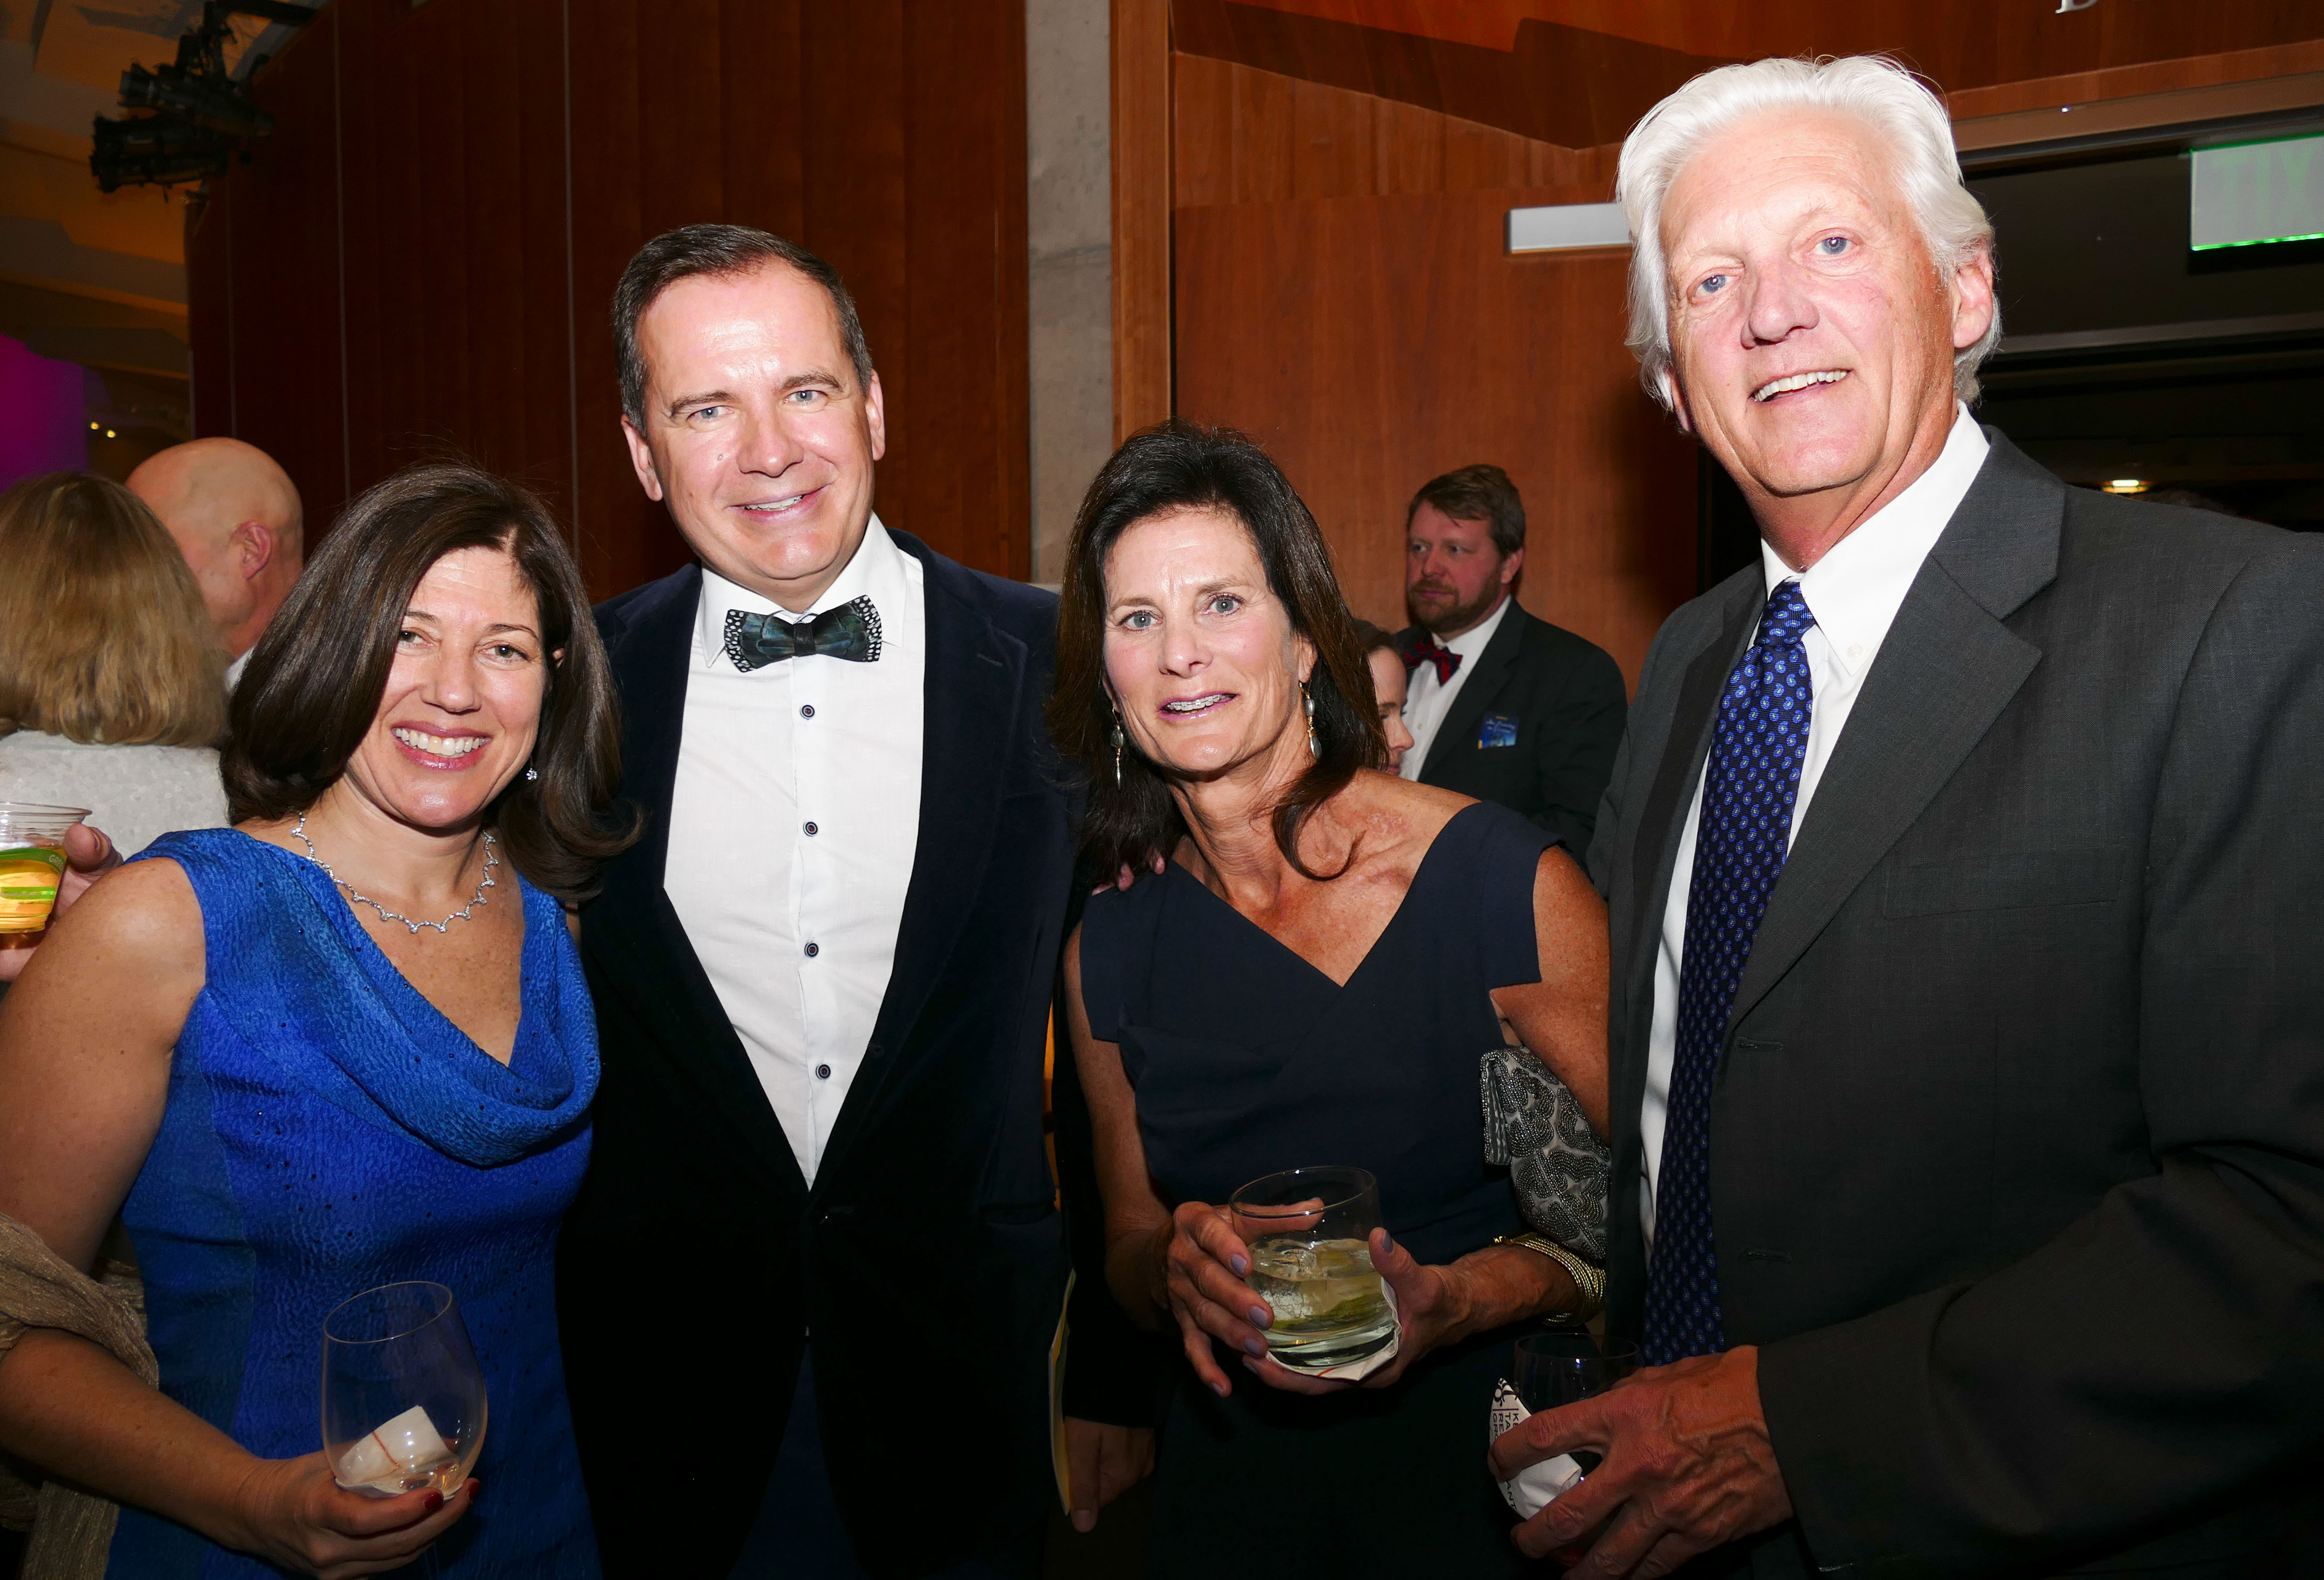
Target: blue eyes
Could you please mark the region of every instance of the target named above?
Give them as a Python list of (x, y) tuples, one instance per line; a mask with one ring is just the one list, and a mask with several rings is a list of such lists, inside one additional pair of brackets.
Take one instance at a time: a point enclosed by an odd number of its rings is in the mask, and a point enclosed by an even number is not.
[[(1245, 600), (1236, 595), (1215, 595), (1202, 606), (1201, 613), (1218, 615), (1231, 614), (1243, 606)], [(1140, 632), (1154, 629), (1158, 624), (1158, 617), (1153, 610), (1139, 609), (1124, 614), (1119, 622), (1124, 630)]]
[(1698, 288), (1705, 294), (1713, 294), (1723, 289), (1729, 277), (1722, 274), (1715, 274), (1703, 280)]
[(1845, 253), (1850, 245), (1846, 236), (1833, 236), (1821, 238), (1816, 245), (1820, 254), (1828, 257), (1839, 256)]

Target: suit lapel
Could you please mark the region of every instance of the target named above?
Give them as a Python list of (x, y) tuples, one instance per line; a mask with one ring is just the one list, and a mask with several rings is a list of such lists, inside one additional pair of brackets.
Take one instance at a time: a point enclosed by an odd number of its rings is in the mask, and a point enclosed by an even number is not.
[[(1627, 980), (1621, 985), (1629, 1003), (1641, 1005), (1651, 993), (1660, 931), (1682, 834), (1706, 759), (1724, 681), (1752, 637), (1764, 600), (1762, 574), (1756, 565), (1731, 579), (1725, 608), (1711, 639), (1697, 652), (1683, 672), (1668, 737), (1639, 818), (1631, 869), (1642, 900), (1630, 921)], [(1632, 1019), (1641, 1028), (1650, 1023), (1651, 1012)]]
[(1461, 687), (1434, 736), (1422, 771), (1424, 779), (1437, 771), (1448, 755), (1463, 743), (1473, 741), (1480, 722), (1500, 688), (1523, 639), (1526, 613), (1511, 597), (1487, 647), (1477, 655), (1471, 674)]
[(699, 568), (689, 566), (621, 612), (619, 627), (606, 631), (608, 653), (623, 703), (623, 798), (644, 808), (647, 818), (639, 845), (608, 870), (604, 891), (585, 913), (585, 929), (603, 941), (589, 951), (593, 967), (615, 981), (633, 1003), (666, 1005), (664, 1052), (775, 1178), (806, 1191), (794, 1152), (664, 887), (670, 818), (700, 587)]
[(1008, 766), (1019, 755), (1027, 654), (1023, 642), (995, 627), (975, 578), (909, 535), (890, 529), (898, 545), (922, 563), (927, 619), (920, 809), (914, 866), (899, 925), (892, 973), (873, 1034), (887, 1056), (863, 1064), (836, 1120), (818, 1178), (831, 1178), (838, 1160), (862, 1131), (902, 1061), (906, 1044), (982, 888)]
[(2054, 577), (2064, 503), (2063, 486), (1994, 434), (1987, 462), (1908, 592), (1836, 746), (1772, 893), (1735, 996), (1729, 1024), (1740, 1020), (1792, 966), (1890, 847), (1910, 827), (1979, 741), (2040, 661), (2041, 651), (2001, 623)]
[(691, 564), (654, 590), (658, 596), (624, 613), (621, 629), (608, 636), (609, 655), (623, 702), (622, 735), (623, 796), (648, 810), (648, 820), (638, 845), (621, 869), (625, 880), (660, 890), (669, 847), (669, 813), (672, 801), (700, 591), (700, 568)]

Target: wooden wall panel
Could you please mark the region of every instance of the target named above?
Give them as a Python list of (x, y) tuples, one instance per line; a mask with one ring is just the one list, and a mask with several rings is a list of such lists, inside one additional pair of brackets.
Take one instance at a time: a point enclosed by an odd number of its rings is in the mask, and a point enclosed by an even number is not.
[(278, 132), (224, 180), (189, 239), (200, 432), (236, 434), (278, 455), (293, 475), (318, 531), (352, 493), (425, 454), (460, 453), (533, 484), (572, 522), (593, 591), (601, 597), (669, 570), (687, 552), (661, 507), (642, 498), (622, 443), (607, 308), (620, 269), (646, 238), (678, 223), (725, 219), (788, 235), (830, 257), (857, 294), (888, 400), (890, 444), (878, 494), (882, 517), (979, 568), (1022, 577), (1029, 568), (1026, 379), (1022, 0), (870, 0), (837, 9), (795, 0), (471, 0), (412, 8), (408, 0), (337, 0), (258, 81)]
[(1514, 203), (1584, 201), (1595, 194), (1569, 188), (1382, 197), (1185, 208), (1176, 214), (1179, 411), (1193, 420), (1240, 426), (1267, 443), (1323, 525), (1353, 608), (1382, 624), (1401, 625), (1403, 505), (1422, 481), (1457, 466), (1488, 460), (1507, 467), (1527, 504), (1530, 542), (1520, 598), (1527, 608), (1608, 648), (1634, 683), (1648, 642), (1668, 611), (1694, 593), (1695, 448), (1643, 394), (1621, 337), (1626, 257), (1616, 251), (1563, 258), (1511, 257), (1502, 250), (1505, 210)]
[(1113, 221), (1110, 263), (1113, 298), (1113, 418), (1116, 440), (1172, 414), (1173, 393), (1171, 303), (1173, 166), (1173, 56), (1170, 41), (1170, 0), (1111, 0), (1109, 33), (1111, 61), (1109, 136)]
[[(2324, 40), (2324, 10), (2312, 0), (2212, 0), (2197, 5), (2115, 0), (2068, 13), (2035, 0), (1757, 0), (1748, 5), (1681, 4), (1676, 0), (1173, 0), (1178, 49), (1422, 106), (1543, 140), (1579, 147), (1615, 140), (1656, 99), (1698, 71), (1726, 61), (1780, 55), (1895, 53), (1953, 93), (2207, 58), (2246, 57), (2236, 69), (2257, 78), (2292, 69), (2259, 61), (2259, 51)], [(2052, 105), (2117, 92), (2107, 87), (2046, 101)]]
[(1603, 188), (1591, 201), (1609, 199), (1618, 146), (1568, 148), (1406, 104), (1207, 57), (1181, 54), (1176, 58), (1176, 207), (1293, 201), (1323, 198), (1550, 186)]

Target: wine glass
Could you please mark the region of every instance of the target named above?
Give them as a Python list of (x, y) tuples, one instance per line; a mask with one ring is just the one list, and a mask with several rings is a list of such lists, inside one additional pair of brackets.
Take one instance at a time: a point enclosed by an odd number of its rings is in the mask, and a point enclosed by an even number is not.
[[(1607, 1391), (1637, 1368), (1637, 1348), (1629, 1343), (1609, 1343), (1601, 1346), (1585, 1332), (1565, 1330), (1529, 1334), (1516, 1340), (1512, 1382), (1528, 1412), (1559, 1408)], [(1595, 1468), (1600, 1456), (1588, 1450), (1575, 1450), (1571, 1458), (1582, 1474)]]
[(387, 1498), (433, 1486), (448, 1500), (465, 1483), (481, 1449), (487, 1420), (486, 1390), (470, 1338), (450, 1289), (436, 1282), (407, 1281), (382, 1286), (351, 1297), (330, 1312), (324, 1324), (321, 1400), (322, 1446), (339, 1485), (367, 1495)]

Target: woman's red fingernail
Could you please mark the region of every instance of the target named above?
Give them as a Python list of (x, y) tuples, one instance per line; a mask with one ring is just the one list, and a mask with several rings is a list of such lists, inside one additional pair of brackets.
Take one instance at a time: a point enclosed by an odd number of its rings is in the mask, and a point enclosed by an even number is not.
[(438, 1490), (430, 1489), (422, 1502), (425, 1511), (431, 1514), (440, 1510), (445, 1501), (443, 1493)]

